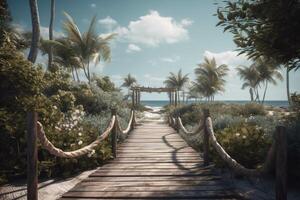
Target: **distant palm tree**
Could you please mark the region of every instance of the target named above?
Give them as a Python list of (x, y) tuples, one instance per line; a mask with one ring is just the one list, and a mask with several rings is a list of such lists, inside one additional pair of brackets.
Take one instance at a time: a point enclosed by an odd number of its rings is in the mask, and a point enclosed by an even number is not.
[(122, 85), (122, 87), (127, 87), (128, 89), (128, 95), (127, 99), (130, 95), (130, 89), (133, 85), (137, 83), (137, 81), (135, 77), (133, 77), (130, 73), (125, 77), (124, 77), (123, 81), (124, 79), (124, 81)]
[(210, 59), (206, 57), (205, 57), (203, 63), (199, 64), (197, 68), (195, 69), (195, 73), (197, 77), (195, 83), (194, 81), (194, 86), (203, 96), (207, 98), (208, 101), (213, 101), (214, 99), (215, 94), (221, 91), (224, 91), (225, 80), (224, 78), (227, 74), (229, 70), (227, 65), (223, 64), (219, 66), (217, 66), (215, 59), (215, 58)]
[[(237, 70), (240, 77), (244, 82), (242, 86), (242, 89), (245, 89), (246, 87), (250, 87), (249, 88), (250, 97), (251, 101), (255, 101), (258, 97), (257, 98), (258, 91), (257, 93), (258, 89), (257, 88), (259, 84), (259, 73), (254, 64), (253, 64), (248, 67), (244, 66), (242, 66), (238, 67)], [(256, 96), (255, 100), (254, 98), (254, 93)]]
[[(181, 68), (176, 75), (172, 72), (170, 72), (170, 74), (164, 82), (165, 86), (171, 88), (175, 88), (179, 91), (181, 91), (183, 88), (188, 82), (189, 81), (188, 74), (183, 75), (182, 72)], [(178, 102), (180, 102), (179, 93), (178, 91), (177, 96)], [(184, 100), (184, 97), (183, 98)]]
[(189, 89), (187, 99), (194, 99), (196, 101), (202, 97), (200, 93), (199, 92), (198, 88), (197, 87), (194, 83), (191, 84), (193, 84)]
[(94, 17), (92, 19), (87, 32), (81, 33), (78, 27), (72, 17), (68, 13), (64, 13), (67, 19), (64, 23), (64, 30), (66, 31), (68, 39), (71, 41), (72, 45), (82, 64), (85, 75), (90, 84), (91, 79), (90, 70), (90, 62), (93, 61), (97, 65), (100, 61), (101, 57), (105, 61), (110, 61), (111, 51), (109, 45), (109, 41), (114, 38), (115, 34), (110, 34), (107, 36), (103, 37), (97, 34), (95, 30), (96, 22), (96, 18)]
[(255, 64), (256, 68), (259, 73), (259, 78), (261, 83), (263, 83), (265, 87), (264, 90), (263, 96), (262, 103), (264, 103), (267, 90), (268, 86), (268, 83), (275, 85), (277, 84), (276, 79), (280, 80), (281, 82), (283, 79), (283, 77), (280, 71), (279, 70), (279, 65), (270, 60), (267, 60), (263, 58), (258, 58), (255, 62)]
[(249, 87), (250, 97), (251, 97), (251, 101), (256, 101), (260, 102), (259, 87), (261, 87), (261, 84), (265, 85), (262, 102), (260, 103), (264, 103), (265, 98), (268, 86), (268, 83), (277, 84), (276, 79), (283, 80), (283, 78), (281, 74), (278, 69), (278, 65), (270, 60), (267, 60), (263, 58), (258, 58), (249, 67), (243, 66), (237, 68), (239, 74), (241, 79), (245, 81), (243, 85), (242, 84), (242, 89)]

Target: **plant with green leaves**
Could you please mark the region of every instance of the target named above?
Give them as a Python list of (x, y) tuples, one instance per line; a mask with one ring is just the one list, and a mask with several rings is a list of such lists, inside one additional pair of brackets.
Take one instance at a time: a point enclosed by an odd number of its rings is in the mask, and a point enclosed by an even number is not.
[(218, 92), (225, 91), (224, 87), (225, 83), (226, 82), (224, 78), (227, 74), (229, 70), (228, 66), (224, 64), (217, 66), (215, 58), (210, 59), (206, 57), (205, 57), (203, 63), (198, 64), (198, 66), (195, 70), (196, 78), (196, 80), (193, 84), (197, 91), (207, 98), (208, 101), (213, 101), (215, 96)]
[(219, 20), (217, 26), (220, 26), (224, 27), (224, 31), (230, 31), (233, 35), (235, 44), (237, 45), (240, 54), (246, 54), (250, 58), (256, 59), (262, 56), (273, 60), (277, 63), (286, 66), (286, 78), (287, 96), (290, 104), (291, 104), (289, 82), (289, 72), (293, 69), (297, 70), (300, 66), (300, 36), (300, 2), (296, 0), (259, 0), (255, 1), (243, 0), (231, 1), (233, 0), (227, 0), (225, 4), (223, 4), (218, 8), (217, 13)]
[(237, 70), (240, 77), (244, 82), (242, 86), (242, 90), (249, 86), (249, 90), (251, 101), (256, 101), (260, 102), (259, 89), (262, 83), (265, 86), (263, 96), (263, 98), (261, 102), (264, 103), (265, 98), (268, 86), (268, 83), (272, 83), (272, 84), (276, 85), (277, 83), (276, 79), (280, 80), (284, 80), (279, 70), (279, 67), (275, 63), (270, 60), (267, 60), (261, 57), (257, 59), (256, 59), (253, 64), (252, 63), (249, 67), (243, 66), (238, 67)]
[(124, 79), (124, 81), (122, 85), (122, 87), (124, 87), (128, 88), (128, 94), (126, 98), (128, 99), (130, 95), (130, 88), (135, 85), (137, 84), (137, 82), (136, 78), (129, 73), (126, 77), (124, 77), (123, 81)]
[[(170, 72), (170, 74), (164, 82), (165, 86), (170, 88), (174, 88), (178, 90), (177, 96), (178, 102), (180, 102), (179, 93), (179, 91), (182, 91), (183, 89), (189, 81), (189, 79), (188, 74), (182, 74), (182, 70), (180, 69), (177, 74)], [(183, 98), (184, 100), (184, 95)]]
[(63, 27), (67, 35), (68, 40), (71, 42), (72, 47), (76, 53), (82, 65), (84, 73), (89, 83), (91, 82), (90, 63), (94, 62), (96, 66), (102, 58), (103, 61), (109, 61), (111, 57), (111, 50), (109, 44), (110, 41), (114, 38), (116, 34), (110, 34), (104, 37), (97, 34), (95, 29), (96, 25), (96, 17), (93, 17), (90, 23), (88, 30), (85, 32), (81, 33), (78, 27), (72, 17), (68, 13), (64, 13), (67, 18), (63, 25)]

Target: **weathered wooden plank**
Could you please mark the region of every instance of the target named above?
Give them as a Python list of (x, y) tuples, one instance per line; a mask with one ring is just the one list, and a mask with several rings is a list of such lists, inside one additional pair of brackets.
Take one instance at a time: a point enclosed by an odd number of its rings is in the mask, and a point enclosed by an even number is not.
[(218, 191), (223, 190), (221, 191), (228, 190), (233, 190), (232, 186), (214, 185), (195, 185), (169, 186), (147, 186), (139, 185), (141, 186), (121, 185), (115, 186), (113, 185), (102, 187), (98, 185), (90, 185), (86, 186), (77, 186), (70, 190), (70, 191), (74, 192), (87, 191), (99, 191), (97, 192), (104, 191), (111, 192), (115, 191), (120, 192), (129, 192), (150, 191), (154, 192), (167, 191), (179, 190), (180, 191), (200, 191), (198, 192), (205, 191)]
[(192, 198), (196, 197), (207, 198), (221, 198), (225, 197), (226, 198), (234, 197), (238, 196), (236, 195), (231, 191), (200, 191), (202, 192), (194, 191), (180, 191), (177, 190), (173, 191), (165, 191), (153, 192), (149, 191), (129, 192), (107, 192), (103, 191), (96, 192), (90, 191), (84, 192), (86, 191), (80, 192), (68, 192), (63, 196), (66, 197), (75, 197), (96, 198), (100, 198), (98, 199), (110, 197), (114, 198), (131, 197), (135, 198), (136, 197), (146, 197), (150, 198), (161, 197), (166, 197), (174, 199), (178, 199), (179, 197), (183, 198)]

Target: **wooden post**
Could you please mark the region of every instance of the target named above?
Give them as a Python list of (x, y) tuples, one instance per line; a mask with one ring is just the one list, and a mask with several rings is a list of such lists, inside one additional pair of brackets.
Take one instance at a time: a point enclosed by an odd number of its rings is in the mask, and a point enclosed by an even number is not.
[(283, 126), (277, 126), (276, 129), (276, 137), (275, 135), (276, 141), (276, 187), (275, 185), (276, 193), (276, 200), (287, 200), (287, 150), (287, 145), (286, 128)]
[(203, 119), (204, 126), (203, 143), (203, 152), (204, 166), (208, 166), (209, 164), (209, 134), (207, 129), (206, 122), (207, 118), (210, 116), (209, 109), (203, 109), (204, 121)]
[(140, 89), (138, 92), (138, 104), (140, 104), (141, 94)]
[(112, 153), (114, 158), (118, 157), (117, 156), (117, 122), (118, 124), (117, 118), (117, 114), (116, 109), (112, 109), (111, 111), (111, 115), (114, 116), (114, 115), (116, 116), (116, 120), (114, 126), (112, 130), (111, 137)]
[(177, 105), (177, 100), (178, 102), (177, 95), (177, 90), (175, 90), (174, 94), (175, 92), (175, 108)]
[(136, 90), (135, 93), (135, 98), (136, 108), (138, 105), (138, 90)]
[(133, 130), (136, 124), (135, 117), (135, 111), (136, 110), (132, 109), (133, 113), (133, 118), (131, 126), (131, 130)]
[(136, 90), (132, 89), (132, 107), (134, 110), (135, 106), (135, 91)]
[(180, 128), (179, 125), (179, 121), (178, 116), (176, 116), (175, 121), (175, 128), (177, 133), (179, 133)]
[(33, 200), (37, 200), (38, 198), (38, 183), (37, 162), (37, 118), (38, 116), (36, 112), (31, 112), (27, 114), (27, 199)]

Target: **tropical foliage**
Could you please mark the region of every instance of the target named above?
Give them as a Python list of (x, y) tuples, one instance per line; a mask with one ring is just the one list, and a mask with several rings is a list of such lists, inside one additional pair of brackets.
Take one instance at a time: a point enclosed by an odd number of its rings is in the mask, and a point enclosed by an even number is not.
[(134, 77), (129, 73), (125, 78), (124, 76), (124, 81), (122, 85), (122, 87), (124, 87), (128, 88), (128, 94), (126, 98), (128, 99), (129, 97), (130, 95), (131, 97), (130, 88), (138, 83), (137, 82), (137, 81), (135, 77)]
[[(170, 75), (168, 76), (164, 82), (165, 86), (169, 88), (174, 88), (178, 90), (179, 91), (182, 91), (187, 83), (188, 83), (189, 79), (188, 74), (183, 75), (182, 72), (182, 70), (180, 69), (177, 74), (170, 72)], [(180, 102), (180, 96), (178, 91), (177, 95), (178, 102)], [(183, 100), (184, 98), (184, 92), (183, 94)]]
[(203, 63), (199, 64), (195, 71), (196, 76), (196, 80), (193, 84), (193, 89), (197, 91), (204, 97), (209, 101), (213, 101), (214, 100), (214, 96), (219, 92), (224, 91), (225, 79), (223, 78), (227, 75), (228, 69), (229, 71), (228, 66), (223, 64), (219, 66), (217, 66), (215, 58), (210, 59), (206, 57), (205, 57)]
[(264, 90), (263, 97), (261, 102), (264, 103), (265, 98), (268, 86), (268, 83), (272, 83), (272, 84), (276, 85), (277, 83), (276, 79), (283, 80), (283, 78), (277, 66), (273, 63), (262, 58), (258, 58), (255, 62), (248, 67), (244, 66), (241, 66), (237, 68), (238, 73), (240, 77), (244, 82), (242, 86), (242, 89), (249, 87), (249, 89), (250, 97), (251, 101), (256, 101), (260, 102), (259, 88), (263, 85), (264, 85)]
[[(108, 77), (92, 76), (90, 84), (84, 82), (78, 83), (72, 80), (70, 74), (64, 69), (76, 71), (73, 66), (82, 66), (76, 61), (81, 61), (79, 56), (75, 50), (74, 42), (66, 38), (60, 38), (56, 41), (51, 41), (54, 46), (53, 52), (54, 54), (53, 65), (59, 65), (56, 70), (44, 71), (39, 64), (35, 65), (33, 63), (35, 59), (34, 52), (30, 57), (32, 62), (26, 60), (23, 53), (19, 51), (18, 40), (9, 27), (9, 22), (5, 22), (6, 18), (1, 15), (1, 23), (8, 23), (7, 28), (1, 26), (0, 69), (0, 93), (2, 94), (0, 98), (0, 131), (1, 135), (0, 148), (0, 159), (7, 161), (0, 164), (0, 184), (13, 178), (26, 176), (26, 118), (28, 110), (37, 112), (39, 116), (39, 120), (43, 125), (47, 136), (54, 145), (67, 151), (80, 148), (94, 140), (106, 127), (111, 115), (111, 108), (117, 109), (122, 124), (127, 124), (129, 116), (129, 110), (126, 102), (122, 102), (123, 96)], [(56, 158), (41, 148), (38, 148), (39, 175), (44, 177), (65, 176), (75, 173), (81, 170), (92, 168), (97, 166), (105, 160), (110, 159), (111, 151), (108, 139), (103, 144), (94, 149), (94, 151), (87, 155), (76, 159), (64, 159)], [(49, 46), (46, 40), (44, 46), (46, 53)], [(35, 1), (31, 1), (31, 6), (36, 7)], [(43, 40), (42, 42), (38, 45), (42, 50)], [(38, 46), (34, 44), (34, 49)], [(80, 59), (72, 59), (77, 57)]]

